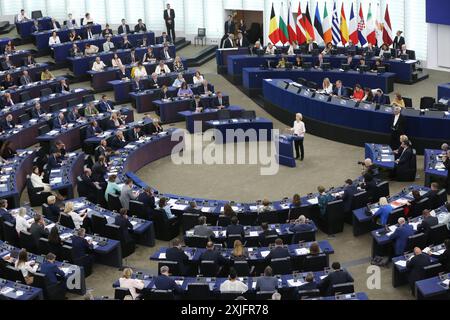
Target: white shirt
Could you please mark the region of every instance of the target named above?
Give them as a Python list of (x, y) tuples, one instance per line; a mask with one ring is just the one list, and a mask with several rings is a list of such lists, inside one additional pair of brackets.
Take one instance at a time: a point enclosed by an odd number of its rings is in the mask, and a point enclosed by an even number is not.
[(108, 52), (114, 49), (115, 47), (113, 42), (109, 41), (108, 41), (103, 44), (103, 50), (104, 52)]
[(55, 39), (52, 35), (49, 39), (49, 44), (50, 46), (56, 44), (60, 44), (61, 42), (59, 36), (55, 36), (57, 37)]
[(27, 222), (27, 220), (23, 217), (19, 216), (21, 215), (16, 215), (16, 230), (19, 235), (22, 231), (26, 232), (31, 226), (31, 224)]
[(166, 59), (167, 60), (171, 59), (170, 55), (169, 50), (164, 50), (164, 54)]
[(304, 137), (304, 136), (306, 132), (305, 125), (303, 121), (294, 121), (293, 130), (294, 135), (295, 135), (299, 137)]
[(162, 74), (162, 71), (163, 69), (165, 73), (169, 73), (171, 72), (168, 66), (166, 65), (165, 64), (163, 68), (159, 67), (161, 66), (159, 64), (156, 68), (155, 73), (158, 75)]
[(273, 54), (271, 55), (275, 54), (275, 47), (273, 46), (272, 48), (268, 47), (266, 49), (266, 54)]
[(294, 50), (299, 49), (297, 48), (292, 45), (291, 44), (287, 52), (288, 55), (293, 55), (295, 54)]
[(227, 280), (220, 285), (220, 291), (221, 293), (226, 292), (234, 292), (243, 293), (247, 291), (248, 290), (248, 286), (242, 282), (238, 280), (233, 281)]
[(319, 91), (321, 93), (332, 94), (333, 90), (333, 86), (331, 83), (328, 87)]
[(142, 280), (134, 279), (120, 278), (119, 280), (119, 284), (121, 288), (128, 288), (134, 300), (138, 297), (139, 294), (136, 291), (136, 289), (141, 290), (143, 289), (145, 285), (143, 281)]
[(122, 67), (123, 65), (120, 58), (116, 59), (118, 60), (112, 59), (112, 66), (115, 67)]
[(34, 173), (32, 173), (30, 177), (31, 182), (34, 188), (43, 188), (47, 186), (47, 184), (43, 182), (42, 177)]
[(83, 224), (83, 218), (81, 218), (79, 214), (73, 211), (72, 211), (67, 214), (72, 218), (72, 220), (75, 226), (75, 229), (80, 229), (82, 224)]
[(203, 76), (200, 75), (198, 78), (195, 76), (193, 77), (193, 81), (194, 85), (201, 84), (202, 84), (204, 80)]
[(141, 67), (143, 68), (136, 68), (134, 72), (134, 77), (138, 77), (140, 78), (145, 77), (147, 76), (147, 72), (145, 67)]
[(98, 72), (103, 71), (106, 66), (103, 62), (104, 61), (96, 62), (96, 60), (93, 64), (92, 69), (93, 71), (97, 71)]
[(38, 265), (36, 263), (32, 268), (31, 265), (31, 261), (26, 261), (28, 262), (22, 263), (19, 267), (18, 264), (18, 259), (15, 264), (15, 268), (21, 271), (24, 278), (25, 277), (29, 276), (29, 273), (36, 273), (37, 269), (38, 269)]
[(399, 119), (400, 114), (396, 115), (395, 114), (394, 121), (393, 125), (395, 126), (397, 123)]
[(27, 15), (18, 14), (17, 18), (17, 22), (21, 22), (29, 19), (25, 16)]
[(171, 18), (171, 14), (169, 13), (171, 13), (171, 9), (167, 9), (166, 12), (167, 10), (167, 14), (169, 18)]

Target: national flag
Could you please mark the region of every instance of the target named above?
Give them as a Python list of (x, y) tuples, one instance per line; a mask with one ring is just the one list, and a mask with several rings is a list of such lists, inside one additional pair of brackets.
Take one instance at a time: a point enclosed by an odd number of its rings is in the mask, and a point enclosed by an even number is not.
[(339, 44), (341, 40), (340, 26), (339, 23), (338, 13), (336, 5), (336, 2), (334, 2), (333, 10), (332, 25), (332, 35), (333, 45), (335, 45), (335, 46)]
[(376, 33), (374, 24), (373, 15), (372, 17), (371, 3), (369, 3), (369, 9), (367, 19), (366, 27), (367, 41), (373, 45), (375, 45), (377, 44)]
[(277, 18), (275, 14), (274, 5), (272, 2), (272, 7), (270, 20), (269, 33), (269, 37), (270, 41), (274, 44), (278, 43), (280, 40), (278, 26)]
[(376, 29), (376, 33), (377, 43), (380, 48), (383, 43), (383, 31), (384, 27), (383, 23), (381, 19), (381, 8), (379, 2), (377, 5), (377, 12), (376, 21), (375, 25), (376, 25), (375, 31)]
[(328, 14), (327, 7), (327, 3), (325, 2), (323, 21), (324, 40), (325, 44), (332, 42), (332, 30), (330, 22), (330, 17)]
[(363, 46), (367, 44), (366, 35), (366, 27), (363, 13), (362, 4), (360, 4), (359, 14), (358, 29), (358, 38), (361, 46)]
[(353, 6), (353, 2), (352, 4), (350, 13), (349, 30), (349, 39), (354, 43), (352, 44), (357, 45), (359, 41), (358, 38), (358, 31), (356, 18), (354, 14)]
[(323, 39), (324, 36), (322, 24), (319, 9), (319, 4), (317, 1), (316, 7), (314, 20), (315, 34), (315, 39), (318, 44), (322, 44), (324, 40)]
[(341, 41), (344, 46), (348, 43), (349, 39), (349, 34), (347, 22), (345, 14), (344, 3), (342, 3), (341, 12), (340, 30), (341, 34)]
[(283, 45), (288, 42), (289, 38), (288, 28), (287, 27), (286, 22), (287, 20), (285, 16), (285, 10), (284, 12), (283, 2), (281, 2), (280, 16), (279, 19), (279, 30), (280, 40)]
[(301, 9), (301, 5), (299, 1), (299, 3), (298, 12), (296, 24), (296, 28), (297, 40), (299, 45), (303, 44), (306, 42), (305, 27), (304, 22), (304, 18)]
[(289, 40), (290, 44), (297, 40), (296, 29), (296, 21), (293, 16), (292, 8), (292, 4), (290, 1), (288, 11), (288, 28)]
[(387, 3), (386, 6), (386, 7), (384, 19), (383, 38), (383, 42), (387, 44), (389, 46), (393, 43), (392, 30), (389, 12), (388, 5)]
[(309, 39), (315, 40), (314, 27), (313, 28), (311, 17), (309, 11), (308, 3), (307, 3), (305, 16), (304, 17), (305, 28), (307, 41), (311, 40)]

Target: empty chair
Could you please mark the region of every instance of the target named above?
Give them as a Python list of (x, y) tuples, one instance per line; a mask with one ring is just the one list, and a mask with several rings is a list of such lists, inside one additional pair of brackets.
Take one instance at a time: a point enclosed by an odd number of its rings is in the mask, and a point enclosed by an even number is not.
[(122, 205), (120, 201), (119, 196), (114, 194), (108, 194), (108, 206), (109, 210), (119, 212), (122, 207)]
[(265, 247), (269, 247), (268, 246), (275, 243), (275, 240), (280, 236), (276, 235), (265, 236), (260, 242), (261, 246)]
[(27, 191), (29, 198), (31, 206), (35, 207), (40, 206), (47, 201), (47, 197), (52, 194), (48, 192), (43, 192), (44, 188), (34, 188), (32, 184), (30, 178), (27, 178), (26, 184), (27, 188)]
[(44, 135), (49, 132), (50, 132), (50, 127), (47, 125), (42, 125), (44, 126), (40, 126), (38, 129), (38, 134), (40, 135)]
[(294, 220), (298, 219), (301, 215), (305, 215), (303, 216), (307, 217), (309, 216), (309, 210), (308, 206), (301, 206), (297, 207), (294, 207), (289, 209), (288, 218), (288, 220)]
[(307, 84), (307, 79), (303, 78), (298, 78), (297, 81), (297, 83), (302, 84), (300, 85), (306, 86)]
[(325, 215), (320, 215), (319, 225), (324, 232), (330, 235), (338, 233), (343, 232), (344, 224), (344, 208), (342, 199), (341, 200), (333, 201), (328, 203), (326, 209)]
[(291, 261), (290, 257), (288, 257), (284, 258), (272, 259), (270, 265), (273, 271), (273, 274), (278, 275), (282, 275), (291, 274), (292, 272), (292, 268)]
[(126, 296), (131, 296), (131, 294), (128, 288), (124, 288), (118, 287), (114, 289), (114, 299), (117, 300), (124, 300)]
[(318, 84), (316, 82), (312, 81), (307, 81), (307, 87), (309, 87), (309, 88), (317, 90), (318, 88)]
[(263, 211), (258, 214), (258, 224), (264, 223), (273, 224), (277, 224), (278, 222), (278, 213), (275, 211)]
[(434, 97), (430, 97), (424, 96), (426, 97), (422, 97), (420, 101), (420, 109), (432, 109), (436, 101)]
[(81, 97), (79, 98), (75, 98), (67, 101), (66, 103), (66, 107), (69, 108), (75, 106), (79, 105), (77, 104), (82, 104), (82, 99)]
[(66, 291), (66, 286), (64, 285), (60, 282), (54, 284), (50, 284), (47, 278), (44, 274), (38, 273), (34, 273), (33, 275), (34, 279), (33, 283), (33, 287), (37, 287), (42, 289), (43, 291), (45, 301), (46, 300), (63, 300), (65, 299)]
[(244, 119), (255, 119), (256, 117), (256, 112), (253, 110), (246, 110), (242, 112), (242, 116), (240, 116)]
[(17, 232), (14, 225), (10, 223), (5, 221), (4, 223), (3, 221), (3, 228), (2, 226), (3, 231), (4, 241), (5, 241), (14, 246), (17, 246), (19, 241)]
[(213, 261), (209, 261), (203, 260), (205, 261), (201, 261), (200, 266), (200, 274), (205, 277), (213, 277), (217, 276), (219, 269), (219, 265), (217, 264)]
[(31, 96), (30, 96), (29, 92), (25, 91), (25, 92), (20, 93), (20, 96), (21, 102), (25, 102), (29, 100), (31, 100)]
[(309, 290), (301, 290), (301, 289), (297, 292), (297, 296), (299, 300), (303, 300), (313, 298), (320, 297), (320, 291), (319, 289)]
[(208, 241), (209, 240), (208, 237), (204, 236), (203, 236), (191, 235), (193, 236), (185, 237), (185, 244), (190, 247), (199, 248), (205, 248)]
[(32, 11), (31, 13), (31, 17), (34, 21), (35, 20), (39, 19), (43, 17), (42, 11), (40, 10), (34, 10), (36, 11)]
[(444, 268), (442, 264), (438, 263), (430, 265), (424, 267), (424, 279), (432, 278), (433, 277), (437, 276), (442, 272), (444, 271)]
[[(52, 251), (49, 248), (48, 239), (44, 238), (40, 238), (39, 241), (39, 253), (43, 255), (45, 255)], [(59, 259), (58, 253), (56, 252), (51, 252), (54, 253)]]
[(3, 277), (10, 281), (19, 282), (23, 284), (25, 284), (25, 283), (22, 272), (14, 267), (10, 265), (6, 265), (3, 269)]
[(211, 298), (211, 293), (210, 288), (208, 283), (189, 283), (187, 286), (186, 298), (189, 300), (210, 300)]
[(445, 224), (440, 224), (430, 227), (430, 230), (428, 234), (428, 243), (426, 244), (438, 244), (442, 243), (448, 238), (449, 234), (447, 227)]
[(351, 282), (347, 283), (345, 283), (332, 285), (332, 295), (343, 294), (347, 294), (354, 293), (354, 284)]
[(310, 255), (306, 256), (304, 260), (303, 271), (306, 272), (312, 271), (313, 272), (324, 270), (324, 268), (328, 267), (328, 258), (326, 254), (322, 253), (323, 254), (315, 255)]
[(407, 252), (413, 251), (414, 248), (417, 247), (421, 249), (424, 249), (427, 245), (427, 236), (423, 233), (419, 233), (409, 237), (407, 243), (405, 250)]
[(429, 208), (429, 204), (430, 202), (428, 198), (424, 198), (422, 199), (416, 203), (413, 204), (411, 208), (411, 213), (410, 211), (409, 217), (413, 218), (422, 215), (423, 211), (428, 208)]
[(299, 232), (294, 234), (292, 238), (292, 244), (297, 244), (300, 242), (311, 242), (315, 241), (316, 236), (315, 238), (316, 231), (312, 230), (313, 231)]
[(406, 108), (413, 108), (412, 99), (410, 98), (403, 97), (403, 98), (405, 105)]
[(169, 290), (151, 290), (149, 294), (148, 295), (148, 300), (152, 300), (167, 301), (174, 300), (175, 298), (173, 291)]
[(51, 88), (45, 88), (40, 91), (40, 96), (43, 97), (51, 95), (53, 92)]
[(54, 103), (56, 104), (51, 104), (49, 107), (49, 112), (52, 113), (58, 112), (59, 110), (63, 108), (63, 106), (59, 103)]
[(401, 207), (393, 210), (389, 216), (387, 221), (387, 225), (393, 225), (397, 224), (399, 218), (404, 216), (404, 209)]
[(254, 212), (238, 212), (237, 215), (239, 222), (241, 225), (248, 226), (255, 225), (257, 221), (257, 214)]
[(34, 240), (34, 239), (30, 233), (25, 231), (21, 231), (19, 237), (20, 248), (24, 248), (29, 252), (39, 254), (37, 245)]
[[(446, 189), (442, 189), (437, 192), (438, 199), (438, 203), (436, 208), (440, 207), (440, 206), (444, 205), (447, 201), (447, 194)], [(431, 208), (434, 209), (436, 209), (435, 208)]]
[(380, 197), (388, 197), (390, 193), (389, 184), (388, 180), (380, 183), (377, 186), (377, 191), (374, 199), (369, 199), (372, 200), (372, 203), (378, 202)]
[(182, 218), (182, 228), (183, 232), (193, 229), (198, 223), (198, 220), (200, 216), (199, 214), (187, 213), (183, 213)]
[(150, 208), (146, 208), (142, 202), (134, 200), (130, 200), (129, 203), (129, 215), (135, 216), (141, 219), (148, 220), (150, 220)]
[(23, 124), (29, 121), (30, 119), (30, 115), (27, 113), (20, 115), (19, 117), (19, 121), (22, 125)]
[(156, 239), (160, 240), (169, 241), (178, 236), (179, 232), (179, 224), (177, 219), (168, 219), (166, 213), (160, 210), (155, 210), (153, 215), (153, 219)]
[(108, 238), (112, 239), (117, 240), (120, 242), (122, 251), (122, 257), (126, 257), (134, 253), (135, 251), (135, 242), (131, 239), (127, 239), (123, 232), (121, 232), (120, 227), (116, 225), (110, 224), (106, 224), (105, 227), (106, 233)]
[(71, 217), (65, 213), (61, 212), (60, 217), (60, 224), (68, 228), (75, 229), (75, 226), (73, 221)]
[(93, 233), (98, 234), (102, 236), (106, 237), (106, 229), (105, 227), (107, 223), (107, 220), (105, 216), (99, 215), (95, 213), (94, 212), (91, 216), (91, 226)]
[(238, 277), (246, 277), (250, 275), (250, 271), (251, 271), (250, 267), (247, 261), (234, 261), (234, 265), (233, 266), (235, 270)]
[(231, 114), (229, 110), (218, 110), (217, 113), (218, 120), (227, 120), (231, 118)]

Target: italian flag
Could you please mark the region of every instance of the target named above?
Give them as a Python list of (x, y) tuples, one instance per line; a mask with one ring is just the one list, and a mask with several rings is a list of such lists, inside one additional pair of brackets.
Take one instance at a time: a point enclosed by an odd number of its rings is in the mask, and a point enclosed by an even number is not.
[(374, 21), (371, 8), (371, 3), (369, 3), (369, 9), (367, 17), (367, 22), (366, 26), (367, 34), (367, 41), (373, 45), (376, 45), (377, 43), (377, 38), (375, 28)]

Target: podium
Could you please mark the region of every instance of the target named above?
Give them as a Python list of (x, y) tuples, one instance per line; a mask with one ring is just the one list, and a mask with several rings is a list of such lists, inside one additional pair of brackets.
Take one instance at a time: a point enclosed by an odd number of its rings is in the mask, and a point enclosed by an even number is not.
[(299, 138), (290, 135), (276, 135), (274, 138), (276, 148), (278, 163), (283, 166), (286, 166), (292, 168), (296, 168), (296, 160), (294, 157), (294, 152), (293, 148), (294, 140)]

